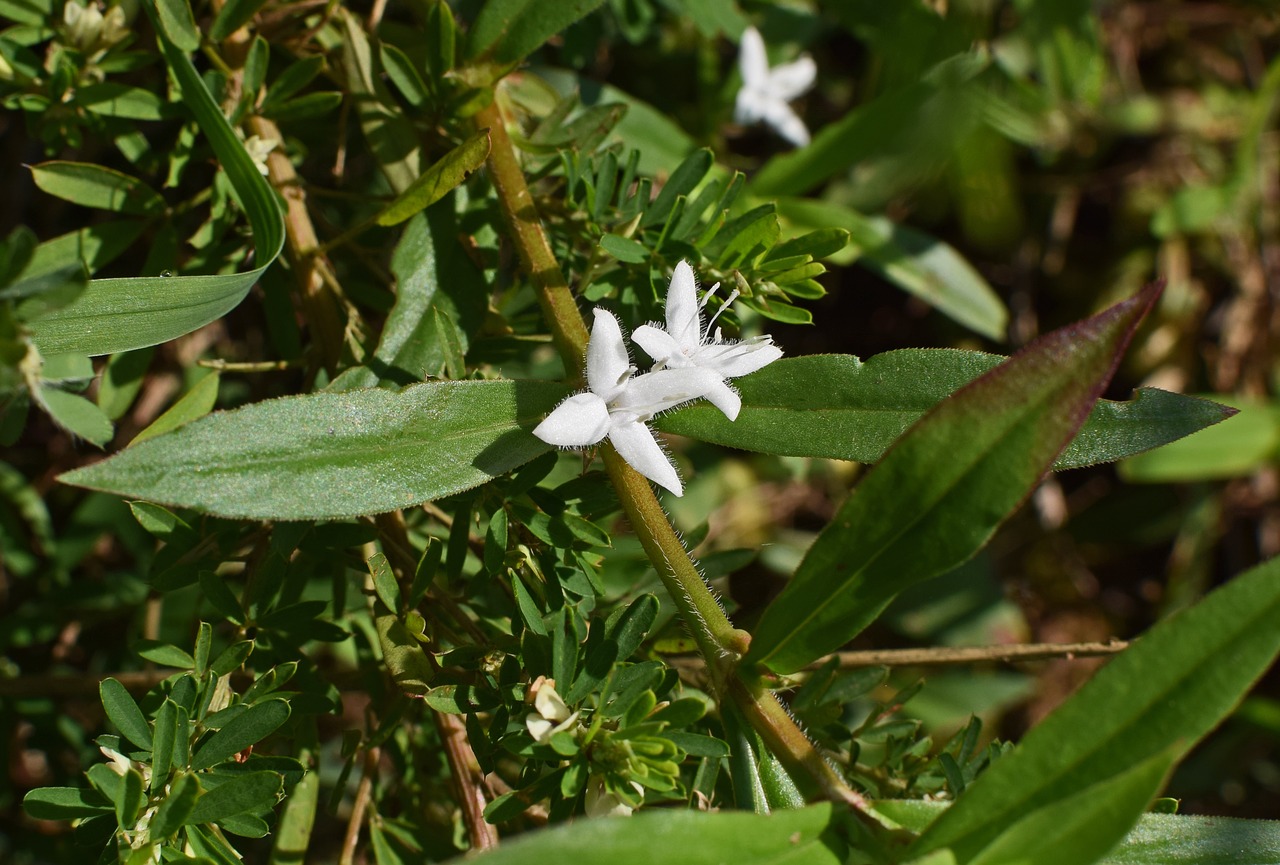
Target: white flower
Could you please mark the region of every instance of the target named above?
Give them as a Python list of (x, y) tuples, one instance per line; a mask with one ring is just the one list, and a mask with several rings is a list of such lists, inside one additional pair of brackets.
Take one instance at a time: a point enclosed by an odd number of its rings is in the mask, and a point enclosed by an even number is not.
[(266, 161), (268, 156), (280, 143), (274, 139), (264, 139), (255, 133), (244, 140), (244, 148), (254, 163), (259, 172), (264, 176), (268, 175), (269, 171)]
[(111, 7), (104, 15), (96, 0), (90, 0), (87, 6), (82, 6), (75, 0), (68, 0), (64, 7), (63, 21), (66, 34), (72, 46), (87, 52), (97, 49), (106, 49), (123, 40), (129, 32), (123, 8), (119, 6)]
[[(594, 775), (589, 778), (586, 790), (584, 805), (586, 815), (592, 818), (618, 816), (630, 816), (635, 808), (619, 796), (606, 788), (603, 776)], [(629, 782), (639, 795), (643, 795), (643, 788), (635, 782)]]
[(555, 689), (553, 680), (540, 678), (533, 684), (535, 712), (526, 715), (526, 726), (530, 734), (538, 744), (547, 744), (554, 734), (569, 729), (574, 725), (580, 715), (577, 711), (570, 713), (567, 706)]
[(621, 457), (645, 477), (680, 496), (683, 488), (676, 470), (646, 424), (656, 413), (704, 396), (733, 417), (741, 400), (714, 370), (693, 367), (666, 369), (637, 376), (631, 366), (618, 320), (610, 313), (597, 307), (587, 352), (587, 391), (565, 399), (532, 433), (549, 444), (565, 447), (587, 447), (608, 438)]
[(740, 48), (739, 66), (743, 83), (736, 99), (734, 121), (741, 124), (764, 123), (798, 148), (809, 144), (810, 136), (805, 124), (788, 104), (811, 87), (816, 79), (816, 64), (806, 55), (795, 61), (770, 69), (762, 36), (753, 26), (743, 32)]
[[(723, 380), (749, 374), (780, 358), (783, 352), (766, 335), (743, 341), (725, 341), (718, 328), (712, 335), (713, 318), (704, 327), (702, 310), (719, 287), (718, 283), (706, 292), (700, 303), (697, 298), (694, 274), (689, 264), (681, 260), (675, 269), (668, 291), (665, 307), (666, 329), (646, 324), (633, 331), (632, 340), (656, 361), (656, 368), (678, 369), (699, 368), (710, 370), (721, 379), (714, 399), (707, 395), (731, 420), (735, 420), (740, 406), (740, 398)], [(721, 307), (722, 312), (736, 296), (735, 291)]]

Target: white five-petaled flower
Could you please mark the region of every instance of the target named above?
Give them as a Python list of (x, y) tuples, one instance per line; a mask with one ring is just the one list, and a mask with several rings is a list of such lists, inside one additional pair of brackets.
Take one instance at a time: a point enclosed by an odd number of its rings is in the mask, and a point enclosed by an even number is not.
[(816, 79), (816, 64), (808, 55), (770, 69), (763, 40), (759, 32), (753, 27), (748, 27), (743, 33), (740, 45), (739, 66), (743, 84), (736, 97), (734, 121), (741, 124), (764, 123), (798, 148), (809, 144), (810, 135), (803, 121), (788, 104), (811, 87)]
[[(666, 329), (646, 324), (633, 331), (631, 339), (656, 361), (655, 369), (676, 369), (699, 368), (715, 372), (720, 382), (706, 395), (731, 421), (736, 419), (740, 406), (740, 398), (724, 380), (749, 374), (780, 358), (783, 352), (765, 335), (743, 341), (724, 340), (719, 330), (712, 332), (715, 316), (704, 326), (702, 311), (719, 286), (715, 285), (698, 301), (693, 269), (682, 260), (676, 267), (669, 286), (665, 307)], [(735, 291), (721, 306), (723, 312), (737, 295)]]
[(704, 396), (728, 413), (729, 404), (723, 404), (726, 392), (731, 399), (734, 416), (740, 403), (737, 394), (724, 385), (722, 377), (713, 370), (695, 367), (666, 369), (637, 376), (629, 359), (619, 323), (612, 314), (597, 307), (588, 347), (586, 370), (588, 389), (565, 400), (532, 432), (546, 443), (564, 447), (588, 447), (608, 438), (621, 457), (644, 476), (677, 495), (682, 495), (682, 485), (676, 470), (646, 424), (656, 413)]
[(547, 744), (554, 734), (572, 728), (579, 716), (579, 712), (570, 712), (566, 704), (554, 687), (554, 681), (540, 677), (534, 684), (534, 711), (526, 716), (526, 726), (530, 734), (538, 744)]

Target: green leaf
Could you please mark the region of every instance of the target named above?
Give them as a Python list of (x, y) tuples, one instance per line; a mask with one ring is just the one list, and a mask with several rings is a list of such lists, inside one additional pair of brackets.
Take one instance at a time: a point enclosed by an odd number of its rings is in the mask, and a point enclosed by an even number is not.
[(91, 226), (64, 234), (40, 244), (36, 249), (24, 274), (28, 278), (55, 272), (63, 268), (69, 260), (82, 262), (91, 274), (117, 258), (137, 237), (146, 225), (145, 220), (120, 220)]
[(176, 646), (153, 640), (142, 640), (135, 644), (134, 649), (140, 657), (161, 665), (185, 669), (191, 669), (195, 664), (193, 657), (187, 652)]
[(123, 774), (120, 795), (116, 802), (116, 812), (118, 824), (122, 827), (129, 828), (134, 826), (138, 819), (144, 800), (143, 782), (142, 775), (131, 767)]
[(281, 793), (283, 784), (283, 776), (278, 773), (269, 771), (257, 771), (237, 775), (209, 790), (199, 797), (193, 810), (184, 822), (189, 823), (216, 823), (231, 817), (243, 814), (258, 814), (273, 808)]
[(401, 609), (401, 597), (397, 580), (384, 553), (377, 552), (366, 563), (372, 578), (376, 594), (391, 613), (398, 613)]
[(162, 120), (165, 116), (165, 103), (156, 93), (140, 88), (110, 81), (79, 88), (75, 91), (75, 103), (96, 114), (138, 120)]
[(148, 348), (139, 350), (115, 354), (110, 357), (104, 369), (98, 392), (98, 404), (109, 420), (117, 420), (127, 411), (140, 390), (154, 352)]
[(107, 716), (125, 738), (141, 749), (150, 750), (152, 746), (151, 731), (139, 707), (123, 684), (109, 676), (100, 683), (99, 690), (102, 703)]
[(553, 36), (593, 11), (604, 0), (560, 0), (551, 4), (540, 0), (490, 0), (482, 5), (468, 32), (468, 56), (474, 60), (481, 59), (501, 66), (514, 65), (542, 45)]
[[(241, 274), (91, 280), (86, 290), (73, 301), (30, 322), (34, 342), (44, 355), (71, 352), (88, 355), (108, 354), (161, 343), (191, 331), (218, 318), (237, 305), (279, 253), (284, 243), (283, 219), (276, 196), (246, 152), (187, 56), (160, 35), (157, 40), (167, 63), (180, 88), (185, 106), (193, 113), (238, 196), (253, 228), (256, 269)], [(155, 9), (143, 3), (150, 14)]]
[(456, 147), (429, 168), (379, 214), (376, 221), (380, 226), (391, 226), (403, 222), (442, 198), (483, 165), (490, 151), (489, 133), (487, 129), (474, 135)]
[(883, 216), (867, 216), (851, 208), (828, 202), (809, 199), (782, 199), (777, 202), (779, 213), (793, 224), (829, 230), (834, 228), (848, 231), (850, 246), (840, 254), (851, 260), (856, 256), (860, 263), (965, 327), (993, 340), (1004, 340), (1009, 312), (990, 284), (950, 245), (921, 231), (895, 223)]
[(937, 405), (908, 431), (865, 478), (809, 550), (790, 583), (763, 614), (747, 658), (779, 672), (791, 672), (836, 649), (867, 626), (904, 588), (949, 570), (972, 556), (1036, 485), (1085, 420), (1111, 375), (1137, 323), (1160, 292), (1156, 283), (1130, 299), (1091, 318), (1043, 336), (1003, 364)]
[(1274, 626), (1280, 613), (1280, 560), (1273, 559), (1232, 580), (1197, 604), (1158, 623), (1120, 655), (1111, 661), (1054, 713), (1029, 732), (1016, 749), (1003, 756), (966, 788), (964, 794), (926, 830), (912, 853), (950, 847), (962, 862), (996, 838), (1002, 831), (1043, 806), (1078, 793), (1170, 748), (1179, 757), (1228, 715), (1249, 688), (1272, 664), (1280, 647), (1280, 630)]
[(180, 733), (180, 725), (178, 715), (178, 707), (174, 701), (166, 698), (155, 716), (154, 741), (151, 787), (153, 791), (160, 791), (167, 782), (169, 773), (174, 766), (173, 761), (176, 741)]
[(192, 758), (191, 765), (193, 769), (205, 769), (230, 758), (267, 737), (284, 723), (290, 715), (290, 706), (282, 700), (270, 699), (251, 706), (235, 717), (203, 743)]
[[(900, 435), (942, 399), (1006, 360), (998, 355), (950, 349), (908, 349), (881, 353), (864, 362), (849, 355), (815, 355), (783, 359), (734, 382), (742, 397), (743, 408), (734, 423), (709, 404), (693, 404), (663, 415), (655, 423), (662, 430), (736, 448), (772, 454), (877, 462)], [(1231, 416), (1233, 410), (1210, 401), (1143, 387), (1127, 402), (1099, 400), (1082, 429), (1053, 465), (1058, 470), (1114, 461), (1173, 441)]]
[[(1116, 850), (1098, 861), (1098, 865), (1280, 865), (1280, 821), (1162, 814), (1144, 814)], [(874, 803), (876, 811), (912, 831), (920, 832), (947, 807), (947, 803), (916, 800), (883, 800)]]
[(91, 817), (111, 810), (112, 806), (98, 791), (88, 788), (49, 787), (32, 790), (23, 797), (23, 809), (30, 818), (41, 820), (67, 820), (83, 817)]
[(677, 809), (640, 812), (630, 819), (588, 819), (528, 834), (475, 857), (477, 865), (543, 865), (549, 861), (572, 862), (576, 865), (646, 865), (664, 858), (655, 854), (655, 844), (660, 843), (662, 851), (679, 851), (671, 855), (682, 865), (779, 865), (784, 862), (811, 865), (836, 865), (843, 862), (843, 845), (828, 832), (833, 819), (829, 803), (802, 809), (780, 811), (767, 816), (730, 812), (708, 813)]
[(160, 26), (170, 42), (185, 52), (193, 52), (199, 49), (201, 41), (188, 0), (155, 0), (157, 14)]
[(384, 662), (394, 681), (402, 690), (413, 696), (423, 696), (428, 693), (435, 671), (422, 646), (396, 615), (384, 615), (377, 618), (375, 623)]
[(430, 100), (430, 90), (414, 63), (402, 50), (388, 43), (383, 43), (379, 46), (381, 63), (389, 79), (395, 84), (397, 89), (409, 104), (416, 108), (420, 108)]
[(1230, 395), (1212, 395), (1211, 398), (1240, 409), (1231, 423), (1196, 434), (1162, 449), (1127, 460), (1119, 466), (1121, 476), (1127, 481), (1164, 483), (1214, 480), (1248, 475), (1280, 458), (1280, 403), (1242, 400)]
[(163, 197), (143, 181), (115, 170), (94, 164), (55, 160), (36, 164), (30, 167), (34, 183), (44, 192), (82, 206), (136, 215), (156, 215), (165, 208)]
[(320, 91), (306, 94), (295, 98), (265, 106), (262, 110), (263, 116), (278, 122), (291, 122), (321, 116), (337, 109), (342, 103), (343, 93), (335, 91)]
[(36, 401), (60, 427), (78, 437), (102, 447), (111, 440), (114, 430), (106, 415), (96, 404), (84, 397), (50, 386), (40, 386), (34, 395)]
[(210, 413), (216, 404), (220, 379), (219, 373), (213, 372), (202, 378), (177, 402), (136, 435), (130, 443), (130, 447), (157, 436), (168, 433)]
[(319, 393), (258, 403), (233, 411), (216, 413), (165, 436), (130, 447), (105, 461), (62, 475), (63, 482), (222, 515), (284, 520), (336, 518), (389, 511), (464, 491), (506, 473), (549, 449), (529, 432), (569, 391), (565, 385), (547, 382), (463, 381), (423, 383), (398, 392), (373, 389), (342, 393)]
[(212, 42), (221, 42), (249, 21), (258, 11), (265, 4), (266, 0), (229, 0), (219, 10), (211, 26), (209, 36)]
[(601, 237), (598, 245), (615, 258), (626, 263), (637, 264), (647, 262), (650, 256), (650, 251), (641, 243), (633, 239), (613, 234), (606, 234)]
[(169, 837), (185, 824), (196, 805), (201, 792), (199, 781), (194, 775), (182, 774), (174, 781), (165, 797), (158, 807), (149, 824), (150, 836), (156, 839)]
[(971, 860), (957, 859), (975, 865), (1091, 865), (1117, 845), (1134, 825), (1164, 784), (1175, 760), (1175, 755), (1167, 749), (1114, 776), (1036, 810), (1004, 829), (996, 839)]

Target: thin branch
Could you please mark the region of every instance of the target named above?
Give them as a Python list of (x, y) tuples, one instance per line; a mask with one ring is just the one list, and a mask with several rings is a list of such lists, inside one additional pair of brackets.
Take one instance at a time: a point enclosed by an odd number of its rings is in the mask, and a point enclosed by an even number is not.
[(433, 710), (435, 723), (444, 745), (456, 801), (459, 803), (472, 850), (480, 851), (497, 847), (499, 842), (496, 828), (485, 819), (484, 812), (487, 802), (484, 786), (483, 774), (468, 740), (465, 724), (461, 717)]
[(1106, 642), (1017, 644), (970, 647), (939, 647), (912, 649), (872, 650), (839, 652), (813, 662), (805, 669), (816, 670), (835, 658), (841, 668), (876, 666), (939, 666), (968, 664), (989, 661), (1005, 662), (1062, 659), (1069, 660), (1114, 655), (1129, 648), (1130, 642), (1114, 639)]
[(341, 850), (339, 865), (353, 865), (361, 828), (365, 819), (365, 814), (372, 799), (372, 789), (373, 779), (376, 774), (380, 757), (380, 750), (377, 747), (366, 749), (362, 774), (356, 793)]

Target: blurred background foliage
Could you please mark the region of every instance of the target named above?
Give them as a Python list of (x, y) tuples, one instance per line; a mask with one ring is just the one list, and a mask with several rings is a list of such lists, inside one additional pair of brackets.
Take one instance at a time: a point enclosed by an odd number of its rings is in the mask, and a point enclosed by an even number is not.
[[(525, 121), (525, 155), (545, 171), (534, 191), (550, 222), (578, 206), (547, 117), (574, 92), (573, 118), (614, 102), (629, 106), (611, 134), (642, 153), (638, 170), (662, 184), (692, 152), (708, 147), (718, 167), (747, 175), (740, 207), (776, 200), (785, 236), (839, 224), (854, 242), (828, 259), (823, 296), (802, 298), (815, 323), (767, 323), (788, 354), (873, 353), (909, 346), (956, 346), (1008, 353), (1041, 333), (1105, 307), (1159, 274), (1169, 284), (1108, 394), (1123, 399), (1138, 384), (1207, 395), (1243, 408), (1234, 420), (1125, 464), (1068, 471), (1049, 478), (979, 558), (949, 576), (906, 592), (854, 648), (1125, 639), (1260, 560), (1280, 554), (1280, 404), (1276, 404), (1280, 196), (1276, 110), (1280, 87), (1280, 16), (1268, 2), (902, 2), (761, 3), (731, 0), (613, 0), (569, 29), (504, 84), (498, 99)], [(135, 650), (141, 639), (190, 646), (196, 619), (218, 614), (186, 578), (165, 584), (165, 574), (222, 568), (264, 528), (200, 517), (188, 537), (158, 530), (115, 498), (57, 485), (55, 475), (82, 463), (91, 449), (35, 415), (0, 461), (0, 728), (8, 759), (0, 794), (0, 860), (32, 829), (17, 805), (30, 787), (74, 783), (103, 724), (95, 683), (104, 675), (147, 668)], [(24, 223), (44, 240), (84, 226), (88, 211), (37, 190), (27, 165), (72, 157), (152, 178), (177, 205), (139, 226), (140, 238), (97, 275), (211, 271), (245, 240), (231, 221), (203, 209), (214, 166), (185, 124), (158, 111), (140, 141), (133, 121), (80, 103), (73, 94), (102, 79), (163, 92), (145, 19), (125, 1), (129, 48), (107, 62), (87, 45), (35, 88), (16, 85), (12, 70), (51, 56), (26, 3), (0, 0), (10, 39), (0, 131), (0, 234)], [(341, 298), (301, 332), (288, 307), (290, 269), (275, 268), (232, 314), (183, 338), (99, 364), (89, 395), (118, 411), (117, 443), (126, 441), (214, 374), (219, 408), (305, 390), (366, 350), (391, 308), (398, 233), (375, 227), (330, 255)], [(263, 652), (280, 664), (305, 652), (326, 680), (327, 702), (293, 709), (315, 721), (299, 728), (300, 748), (331, 751), (322, 797), (339, 813), (351, 796), (352, 731), (388, 755), (422, 754), (401, 739), (435, 734), (370, 715), (384, 688), (365, 673), (375, 635), (354, 624), (371, 522), (356, 521), (277, 541), (297, 556), (241, 564), (278, 582), (252, 600)], [(749, 628), (847, 493), (858, 465), (742, 454), (681, 440), (672, 447), (696, 471), (672, 511), (739, 623)], [(307, 64), (261, 111), (278, 123), (322, 241), (339, 237), (392, 191), (361, 139), (360, 81), (334, 28), (319, 29), (314, 3), (267, 3), (254, 26), (270, 46), (270, 81)], [(846, 735), (869, 718), (899, 725), (864, 737), (859, 758), (871, 780), (894, 742), (945, 741), (979, 715), (985, 734), (1013, 740), (1087, 678), (1096, 661), (1061, 661), (892, 670), (847, 682)], [(1169, 789), (1187, 813), (1274, 816), (1280, 808), (1280, 681), (1273, 672), (1230, 721), (1181, 766)], [(808, 52), (818, 62), (818, 85), (796, 105), (816, 140), (796, 153), (765, 129), (732, 125), (737, 38), (754, 22), (779, 62)], [(520, 317), (512, 253), (481, 229), (473, 235), (472, 259), (447, 266), (485, 274), (509, 320), (442, 298), (446, 319), (460, 323), (469, 365), (510, 357), (512, 341), (538, 338)], [(451, 92), (414, 95), (393, 78), (379, 82), (436, 154), (448, 148), (448, 113), (473, 96), (456, 81)], [(634, 598), (659, 584), (632, 540), (616, 535), (602, 598)], [(411, 52), (428, 3), (349, 7), (388, 44)], [(428, 513), (448, 578), (462, 579), (468, 539), (448, 527), (486, 504), (470, 500)], [(610, 513), (597, 475), (556, 491), (582, 516)], [(477, 198), (430, 228), (463, 235), (492, 217), (492, 204)], [(991, 294), (1007, 312), (978, 325), (938, 310)], [(665, 606), (653, 630), (658, 653), (688, 648)], [(457, 357), (443, 336), (422, 363), (452, 374)], [(219, 362), (282, 361), (284, 369), (253, 373), (209, 369)], [(811, 693), (796, 710), (822, 735), (823, 695)], [(504, 374), (557, 375), (549, 353)], [(425, 837), (389, 817), (384, 831), (410, 847)], [(442, 765), (414, 765), (396, 769), (438, 786)], [(577, 477), (572, 458), (548, 469), (566, 483)], [(459, 21), (473, 20), (479, 1), (452, 3)], [(571, 283), (591, 272), (595, 259), (571, 261)], [(943, 784), (921, 767), (915, 794)], [(325, 314), (336, 321), (322, 347), (317, 337)]]

